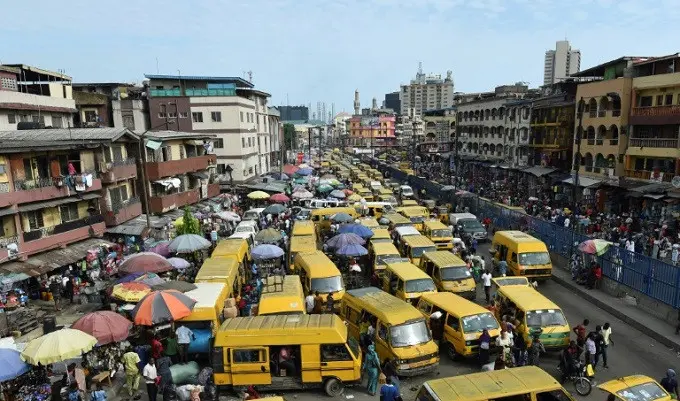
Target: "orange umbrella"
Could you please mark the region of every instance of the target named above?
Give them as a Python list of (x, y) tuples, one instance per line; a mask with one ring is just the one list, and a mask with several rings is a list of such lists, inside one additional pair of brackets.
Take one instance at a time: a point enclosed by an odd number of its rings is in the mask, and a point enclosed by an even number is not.
[(182, 293), (175, 290), (163, 290), (161, 291), (154, 291), (148, 294), (139, 301), (131, 313), (135, 324), (150, 326), (177, 320), (190, 315), (195, 305), (196, 301)]

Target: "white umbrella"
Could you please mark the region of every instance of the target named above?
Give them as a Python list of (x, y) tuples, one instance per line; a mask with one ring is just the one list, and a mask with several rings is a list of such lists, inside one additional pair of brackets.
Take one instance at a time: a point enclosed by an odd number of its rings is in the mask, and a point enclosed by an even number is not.
[(240, 216), (236, 213), (229, 211), (224, 211), (216, 213), (213, 215), (225, 221), (240, 222), (241, 220)]

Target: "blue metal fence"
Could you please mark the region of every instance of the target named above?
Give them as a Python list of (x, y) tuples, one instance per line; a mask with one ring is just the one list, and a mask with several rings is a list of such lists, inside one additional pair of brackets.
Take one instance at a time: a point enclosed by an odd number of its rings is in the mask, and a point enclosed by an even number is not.
[[(629, 252), (623, 248), (611, 246), (607, 253), (597, 258), (605, 277), (638, 291), (654, 299), (674, 307), (680, 307), (680, 268), (641, 254)], [(577, 250), (578, 245), (589, 238), (583, 234), (545, 220), (537, 219), (524, 213), (509, 209), (477, 196), (455, 197), (455, 201), (469, 208), (471, 212), (482, 218), (490, 217), (495, 228), (524, 230), (545, 242), (550, 250), (568, 259)], [(391, 177), (409, 184), (416, 191), (425, 190), (428, 197), (448, 202), (454, 200), (453, 192), (440, 190), (442, 186), (412, 175), (408, 175), (400, 170), (388, 166), (381, 169)]]

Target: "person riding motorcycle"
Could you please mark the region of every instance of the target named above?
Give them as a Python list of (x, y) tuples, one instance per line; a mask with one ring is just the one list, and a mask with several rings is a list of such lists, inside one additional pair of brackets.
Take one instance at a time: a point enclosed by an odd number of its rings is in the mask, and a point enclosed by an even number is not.
[(559, 367), (562, 372), (562, 376), (560, 382), (563, 383), (570, 377), (576, 374), (578, 368), (577, 366), (579, 358), (578, 351), (578, 347), (575, 341), (571, 341), (569, 346), (561, 353), (560, 359), (560, 363)]

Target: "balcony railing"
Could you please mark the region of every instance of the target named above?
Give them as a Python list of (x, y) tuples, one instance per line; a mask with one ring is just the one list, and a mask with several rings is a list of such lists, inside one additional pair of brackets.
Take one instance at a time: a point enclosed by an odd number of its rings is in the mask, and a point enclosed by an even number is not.
[(629, 138), (629, 147), (638, 147), (661, 148), (665, 148), (676, 149), (680, 147), (680, 141), (676, 138)]
[(640, 107), (636, 107), (632, 109), (632, 116), (647, 116), (651, 117), (658, 116), (680, 116), (680, 105), (668, 105), (666, 106)]
[(136, 164), (136, 158), (132, 157), (116, 160), (106, 163), (105, 167), (108, 169), (119, 166), (134, 165)]
[(0, 237), (0, 248), (5, 248), (10, 244), (18, 244), (18, 236), (14, 235), (16, 236)]
[(49, 187), (54, 185), (54, 182), (52, 178), (36, 178), (38, 179), (24, 180), (14, 180), (15, 191), (32, 190), (38, 188), (44, 188)]
[(138, 197), (132, 197), (124, 201), (116, 202), (112, 202), (111, 209), (112, 213), (117, 213), (121, 210), (131, 205), (136, 204), (140, 202), (140, 198)]
[[(652, 180), (654, 172), (650, 171), (642, 170), (625, 170), (626, 177), (635, 178), (641, 179)], [(662, 173), (661, 180), (663, 182), (671, 182), (675, 174), (669, 173)]]
[(104, 222), (103, 216), (99, 214), (80, 219), (63, 223), (49, 227), (43, 227), (39, 229), (26, 232), (23, 233), (24, 242), (32, 241), (49, 236), (63, 233), (74, 230), (91, 225)]
[(0, 193), (9, 193), (10, 191), (10, 187), (9, 183), (0, 183)]

